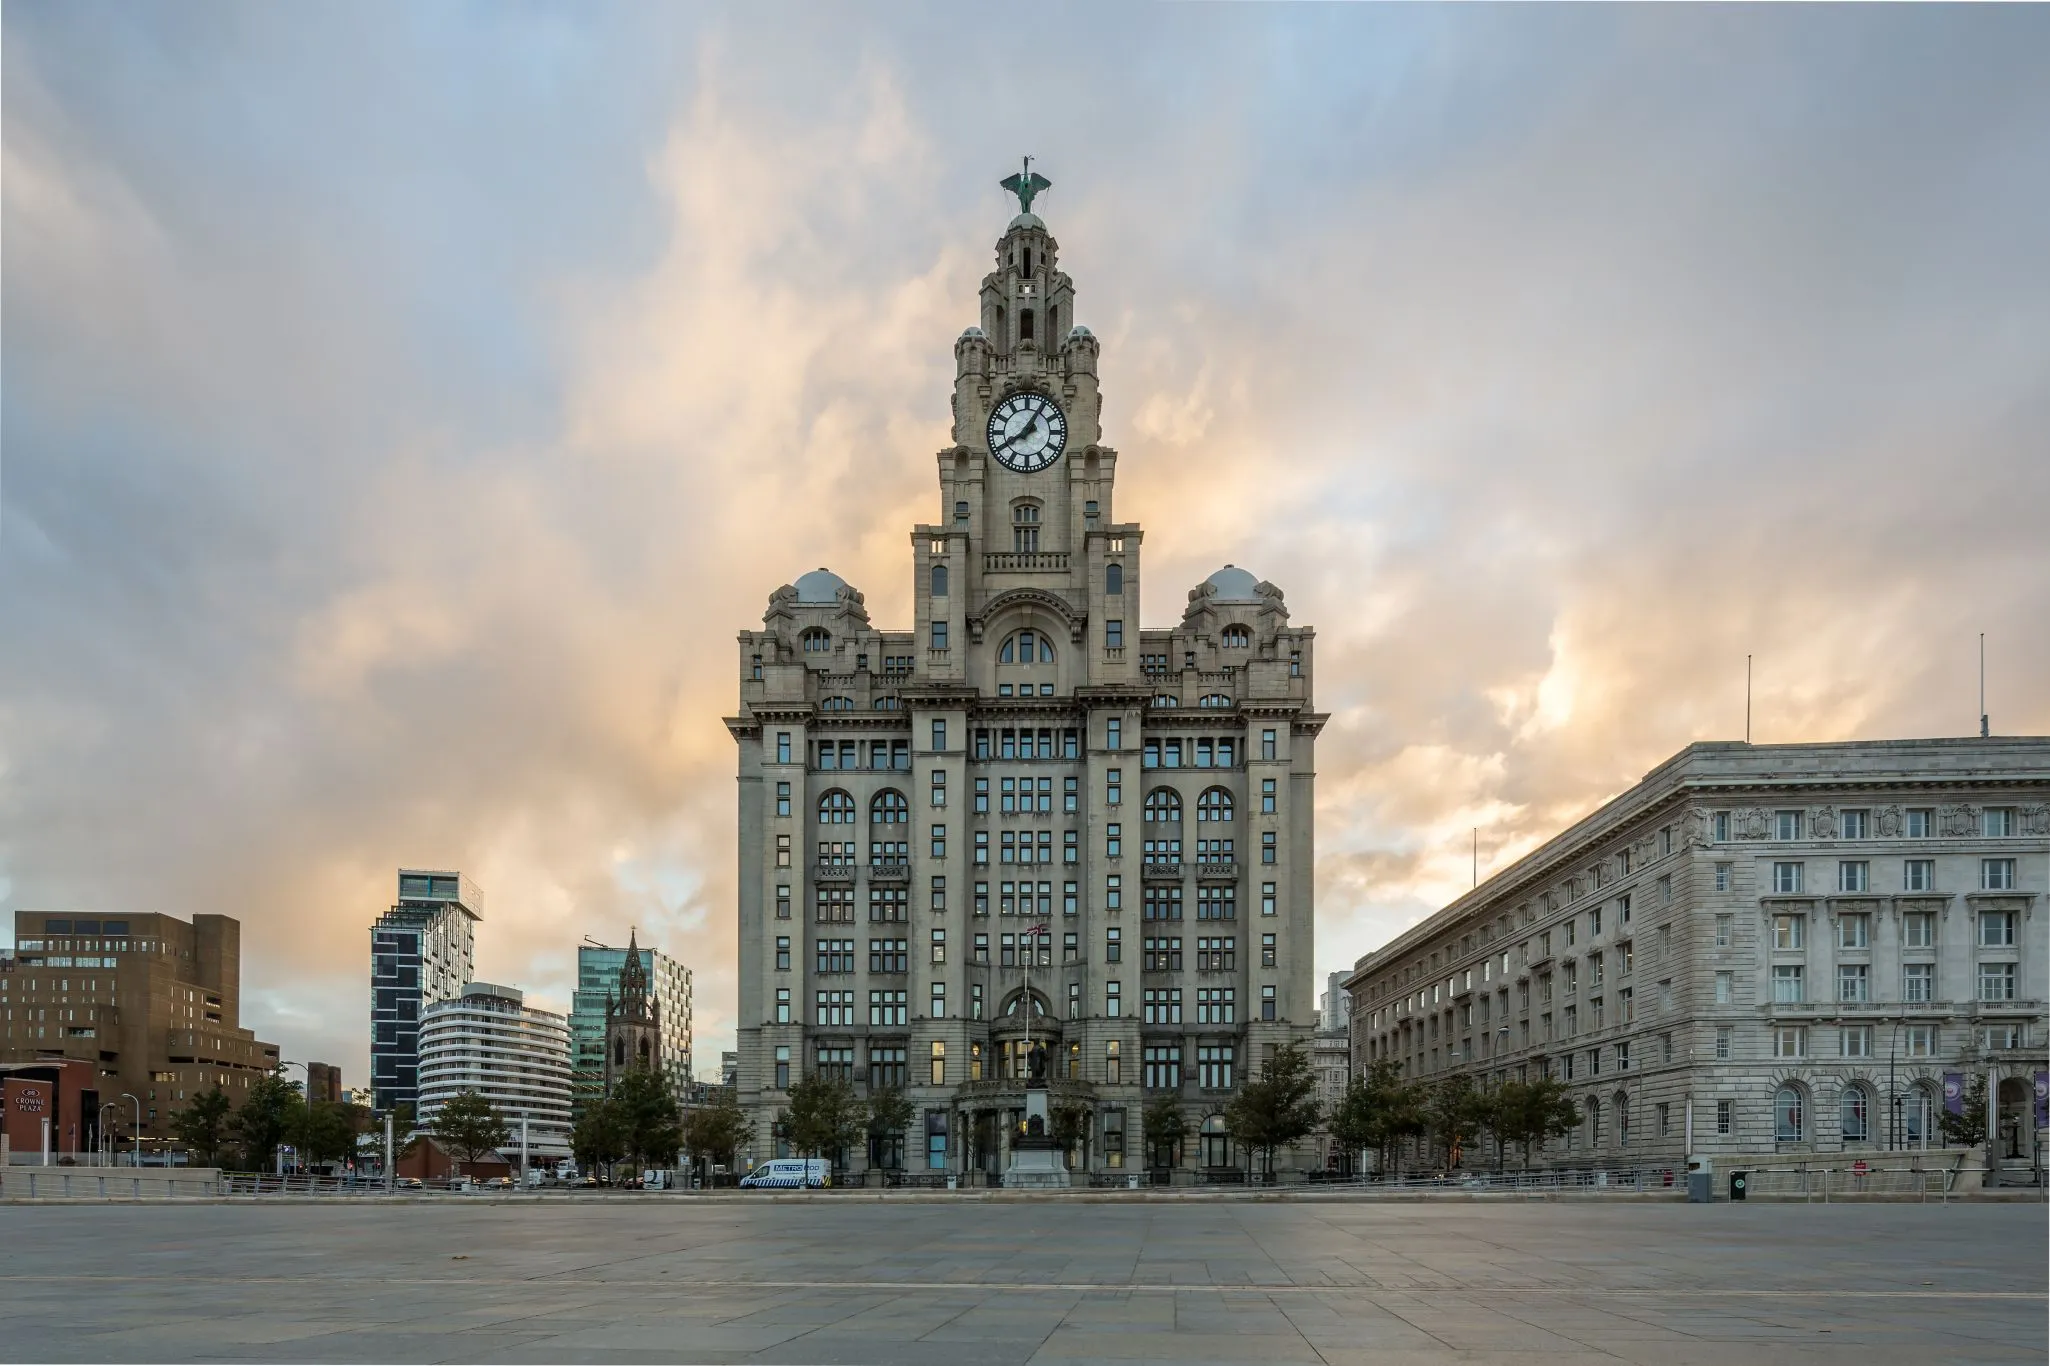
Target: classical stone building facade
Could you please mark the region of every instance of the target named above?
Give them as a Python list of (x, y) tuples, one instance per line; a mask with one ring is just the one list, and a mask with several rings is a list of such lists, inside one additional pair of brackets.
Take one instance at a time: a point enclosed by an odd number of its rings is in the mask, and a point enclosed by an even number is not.
[(1311, 1030), (1313, 760), (1312, 631), (1291, 624), (1280, 590), (1228, 565), (1192, 590), (1177, 626), (1140, 628), (1143, 532), (1114, 505), (1118, 452), (1101, 442), (1097, 338), (1073, 320), (1075, 292), (1046, 225), (1028, 210), (1010, 221), (980, 291), (980, 318), (955, 342), (954, 443), (937, 454), (938, 517), (910, 530), (914, 623), (894, 631), (871, 624), (861, 592), (821, 568), (772, 593), (762, 628), (739, 636), (740, 711), (728, 723), (739, 750), (739, 1096), (757, 1120), (756, 1160), (775, 1150), (772, 1118), (804, 1071), (837, 1072), (863, 1088), (903, 1086), (918, 1111), (913, 1131), (879, 1145), (883, 1162), (923, 1170), (1002, 1170), (1010, 1126), (1022, 1109), (1028, 1040), (1048, 1050), (1055, 1100), (1087, 1111), (1086, 1133), (1071, 1153), (1078, 1170), (1116, 1171), (1142, 1162), (1141, 1109), (1154, 1096), (1178, 1098), (1189, 1128), (1183, 1163), (1222, 1166), (1238, 1160), (1222, 1133), (1221, 1108), (1272, 1048)]
[(1995, 1164), (2022, 1169), (2039, 1160), (2046, 1075), (2046, 893), (2050, 875), (2050, 739), (2012, 738), (1757, 746), (1717, 742), (1689, 746), (1628, 791), (1399, 938), (1360, 959), (1350, 980), (1354, 1068), (1388, 1057), (1426, 1081), (1463, 1073), (1485, 1083), (1546, 1073), (1567, 1083), (1585, 1121), (1543, 1156), (1552, 1165), (1679, 1163), (1691, 1130), (1694, 1156), (1868, 1152), (1940, 1144), (1936, 1117), (1986, 1080)]

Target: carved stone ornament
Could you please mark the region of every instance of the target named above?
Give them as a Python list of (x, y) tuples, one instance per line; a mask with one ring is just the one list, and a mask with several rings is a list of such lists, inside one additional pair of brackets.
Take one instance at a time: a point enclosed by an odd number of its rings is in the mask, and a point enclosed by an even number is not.
[(1682, 827), (1685, 839), (1691, 844), (1707, 844), (1709, 834), (1709, 822), (1707, 812), (1699, 808), (1689, 808), (1682, 817)]
[(1755, 840), (1768, 838), (1771, 822), (1770, 815), (1765, 809), (1753, 807), (1740, 809), (1733, 814), (1733, 822), (1738, 839)]
[(1835, 839), (1837, 832), (1837, 817), (1833, 806), (1826, 804), (1811, 813), (1810, 820), (1811, 833), (1814, 838), (1823, 839)]
[(1901, 834), (1903, 822), (1902, 808), (1897, 805), (1889, 805), (1874, 812), (1873, 821), (1876, 836), (1883, 838), (1896, 838)]
[(1940, 817), (1942, 834), (1946, 836), (1969, 836), (1975, 833), (1979, 812), (1977, 807), (1967, 803), (1959, 803), (1942, 807)]
[(2022, 808), (2017, 814), (2019, 833), (2023, 835), (2037, 836), (2050, 835), (2050, 806), (2039, 804)]

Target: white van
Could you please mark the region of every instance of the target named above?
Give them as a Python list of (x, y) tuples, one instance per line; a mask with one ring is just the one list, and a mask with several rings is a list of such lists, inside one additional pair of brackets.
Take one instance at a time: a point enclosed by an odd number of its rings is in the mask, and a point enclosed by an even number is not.
[(770, 1159), (744, 1175), (739, 1183), (742, 1188), (776, 1188), (825, 1187), (831, 1185), (830, 1164), (823, 1158)]

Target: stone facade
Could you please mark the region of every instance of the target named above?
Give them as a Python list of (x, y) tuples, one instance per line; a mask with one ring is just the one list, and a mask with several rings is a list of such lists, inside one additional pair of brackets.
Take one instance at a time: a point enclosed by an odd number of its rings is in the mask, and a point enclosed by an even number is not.
[(1996, 1165), (2036, 1162), (2043, 1116), (2035, 1097), (2046, 1071), (2045, 895), (2050, 866), (2050, 739), (1997, 738), (1798, 745), (1693, 744), (1619, 797), (1358, 964), (1350, 979), (1354, 1068), (1387, 1056), (1426, 1081), (1463, 1072), (1485, 1083), (1545, 1073), (1565, 1081), (1584, 1114), (1582, 1127), (1542, 1155), (1552, 1165), (1678, 1163), (1691, 1130), (1694, 1156), (1828, 1152), (1939, 1145), (1934, 1116), (1959, 1087), (1987, 1078)]
[(771, 1124), (792, 1078), (820, 1068), (850, 1077), (860, 1089), (903, 1085), (919, 1114), (912, 1132), (878, 1146), (879, 1160), (920, 1170), (1004, 1170), (1008, 1132), (1024, 1108), (1020, 1062), (1028, 1037), (1049, 1049), (1056, 1101), (1087, 1109), (1087, 1135), (1071, 1154), (1079, 1169), (1114, 1171), (1139, 1162), (1141, 1109), (1155, 1095), (1180, 1099), (1191, 1135), (1181, 1157), (1190, 1164), (1238, 1161), (1217, 1131), (1222, 1105), (1275, 1045), (1307, 1036), (1315, 1021), (1312, 973), (1313, 742), (1324, 720), (1311, 707), (1312, 631), (1290, 624), (1281, 590), (1229, 565), (1190, 592), (1179, 625), (1140, 629), (1143, 531), (1115, 513), (1116, 451), (1100, 442), (1097, 339), (1072, 321), (1074, 291), (1044, 223), (1027, 212), (1010, 222), (980, 292), (980, 320), (955, 343), (954, 443), (937, 454), (938, 519), (910, 531), (914, 624), (900, 631), (872, 625), (860, 592), (822, 568), (771, 594), (762, 629), (739, 635), (740, 712), (728, 721), (739, 752), (739, 1097), (756, 1119), (755, 1161), (777, 1150)]

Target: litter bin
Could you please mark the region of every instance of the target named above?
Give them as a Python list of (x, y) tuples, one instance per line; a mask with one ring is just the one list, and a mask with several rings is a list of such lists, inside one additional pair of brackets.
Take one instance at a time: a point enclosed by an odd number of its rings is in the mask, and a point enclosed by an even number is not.
[(1686, 1174), (1688, 1203), (1712, 1203), (1712, 1173), (1705, 1171), (1691, 1171)]
[(1748, 1173), (1741, 1171), (1732, 1172), (1730, 1180), (1729, 1197), (1732, 1201), (1741, 1201), (1746, 1199)]

